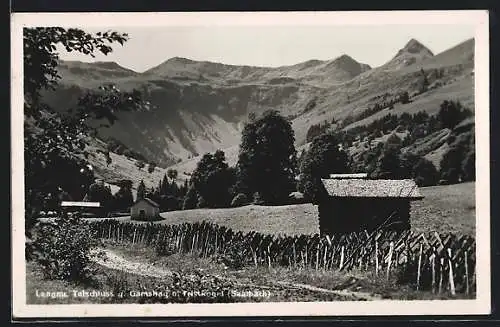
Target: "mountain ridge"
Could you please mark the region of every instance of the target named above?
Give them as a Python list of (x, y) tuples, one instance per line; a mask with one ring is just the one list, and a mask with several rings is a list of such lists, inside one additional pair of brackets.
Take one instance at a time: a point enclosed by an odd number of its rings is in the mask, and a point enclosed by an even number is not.
[[(91, 64), (64, 64), (59, 68), (62, 79), (58, 90), (47, 95), (49, 104), (62, 110), (62, 104), (69, 106), (86, 90), (97, 87), (100, 83), (114, 83), (122, 90), (139, 89), (151, 104), (151, 110), (144, 113), (120, 113), (118, 122), (110, 128), (99, 128), (99, 135), (104, 138), (116, 138), (127, 146), (163, 166), (191, 159), (206, 152), (238, 146), (242, 126), (249, 113), (260, 113), (268, 109), (278, 110), (291, 121), (295, 131), (297, 146), (304, 145), (308, 127), (325, 121), (340, 120), (360, 114), (368, 107), (372, 107), (379, 97), (396, 98), (401, 91), (417, 92), (422, 76), (421, 69), (425, 70), (431, 85), (438, 83), (466, 104), (473, 104), (473, 85), (467, 74), (473, 67), (473, 43), (467, 40), (435, 56), (416, 40), (409, 40), (397, 55), (383, 65), (373, 68), (356, 60), (345, 54), (330, 60), (311, 59), (294, 65), (282, 66), (277, 68), (229, 65), (219, 63), (201, 62), (179, 57), (168, 59), (165, 71), (134, 72), (115, 63), (98, 63), (94, 71)], [(432, 111), (440, 105), (434, 103), (448, 95), (435, 90), (429, 92), (433, 100), (425, 102), (426, 96), (418, 96), (424, 100), (415, 100), (415, 108)], [(396, 106), (395, 112), (414, 111), (413, 103), (401, 107)]]

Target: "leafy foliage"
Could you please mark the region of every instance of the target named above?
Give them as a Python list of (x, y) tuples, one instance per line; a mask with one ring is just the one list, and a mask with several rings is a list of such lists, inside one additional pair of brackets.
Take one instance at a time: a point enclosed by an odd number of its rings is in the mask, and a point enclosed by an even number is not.
[(88, 281), (92, 274), (90, 251), (93, 246), (98, 245), (98, 240), (95, 232), (90, 225), (83, 222), (78, 216), (65, 215), (63, 214), (52, 223), (47, 223), (38, 225), (33, 241), (34, 252), (33, 254), (35, 259), (41, 266), (46, 278), (83, 282)]
[(67, 114), (57, 114), (41, 100), (41, 91), (55, 88), (60, 77), (57, 73), (58, 58), (57, 45), (62, 45), (68, 51), (74, 51), (93, 56), (96, 51), (106, 54), (112, 51), (110, 44), (117, 42), (122, 44), (128, 39), (128, 35), (110, 31), (93, 35), (79, 29), (55, 27), (41, 27), (37, 28), (23, 28), (24, 52), (24, 84), (25, 144), (25, 184), (26, 230), (28, 235), (41, 208), (57, 206), (62, 195), (77, 200), (81, 199), (94, 179), (93, 169), (82, 157), (87, 158), (85, 137), (91, 130), (86, 123), (87, 118), (108, 118), (110, 123), (114, 122), (113, 116), (106, 113), (124, 108), (132, 110), (141, 106), (139, 94), (136, 92), (132, 94), (122, 93), (111, 86), (105, 86), (95, 93), (90, 92), (81, 98), (76, 108), (71, 108)]
[(413, 168), (413, 177), (418, 186), (428, 186), (437, 185), (439, 178), (439, 173), (433, 163), (428, 160), (424, 158), (419, 158), (414, 167)]
[(230, 205), (232, 193), (231, 190), (236, 181), (236, 176), (234, 170), (230, 169), (226, 161), (224, 152), (218, 149), (214, 154), (206, 153), (198, 163), (197, 167), (191, 176), (190, 181), (191, 188), (198, 196), (197, 207), (205, 207), (205, 206), (213, 208), (218, 207), (227, 207)]
[(238, 182), (237, 187), (238, 191), (250, 197), (256, 192), (260, 193), (264, 202), (268, 204), (277, 204), (286, 202), (289, 193), (295, 190), (294, 180), (297, 169), (296, 151), (294, 145), (295, 137), (290, 123), (276, 111), (271, 110), (263, 113), (261, 117), (250, 120), (243, 129), (237, 166), (238, 172)]
[(153, 173), (156, 167), (156, 164), (154, 162), (150, 162), (147, 169), (149, 174)]
[(137, 201), (145, 198), (146, 194), (146, 188), (143, 180), (141, 180), (137, 188), (137, 192), (136, 199)]
[(117, 42), (122, 45), (128, 40), (128, 35), (119, 33), (114, 31), (108, 31), (103, 33), (99, 32), (94, 35), (87, 33), (81, 29), (73, 28), (66, 29), (61, 27), (36, 27), (36, 28), (23, 28), (24, 58), (24, 86), (25, 102), (28, 108), (36, 110), (36, 106), (40, 98), (40, 90), (45, 89), (55, 89), (57, 82), (61, 77), (58, 74), (57, 69), (59, 57), (56, 51), (58, 44), (63, 45), (68, 52), (77, 52), (94, 57), (94, 52), (99, 52), (106, 55), (112, 51), (111, 44)]
[(171, 180), (176, 180), (178, 176), (178, 171), (174, 169), (171, 169), (171, 168), (167, 170), (167, 174), (168, 178), (173, 179)]
[(245, 205), (249, 203), (248, 199), (246, 195), (242, 193), (238, 193), (233, 199), (231, 202), (231, 207), (237, 207)]
[(105, 214), (109, 213), (112, 209), (113, 200), (113, 196), (111, 190), (109, 186), (105, 186), (103, 182), (97, 182), (90, 185), (88, 194), (87, 195), (87, 200), (94, 202), (99, 202), (102, 209), (102, 213)]
[(306, 153), (304, 158), (301, 162), (300, 171), (300, 179), (298, 187), (299, 191), (303, 193), (305, 197), (314, 203), (318, 200), (319, 192), (321, 188), (321, 178), (328, 178), (331, 173), (346, 173), (350, 171), (348, 164), (348, 158), (346, 152), (339, 147), (339, 140), (334, 134), (322, 134), (314, 139), (309, 150)]
[(440, 123), (443, 128), (448, 128), (452, 129), (460, 122), (464, 119), (472, 115), (471, 111), (463, 107), (460, 102), (450, 101), (446, 100), (441, 103), (439, 112), (437, 116)]
[(308, 130), (306, 134), (306, 142), (310, 142), (316, 137), (327, 131), (331, 124), (327, 121), (322, 122), (324, 123), (315, 124), (311, 125)]
[(408, 91), (405, 91), (401, 93), (399, 97), (399, 102), (402, 104), (406, 104), (410, 102)]
[(123, 180), (118, 183), (120, 188), (116, 194), (114, 196), (114, 206), (113, 206), (115, 210), (127, 210), (133, 205), (132, 182), (131, 180)]

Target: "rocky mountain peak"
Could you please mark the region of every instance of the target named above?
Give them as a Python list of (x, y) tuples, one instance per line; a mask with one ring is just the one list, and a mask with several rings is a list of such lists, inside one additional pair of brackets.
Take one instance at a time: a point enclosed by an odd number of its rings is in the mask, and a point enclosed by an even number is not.
[(416, 54), (420, 53), (425, 55), (432, 56), (434, 55), (427, 47), (417, 40), (413, 38), (407, 42), (407, 44), (399, 51), (398, 55), (405, 53)]

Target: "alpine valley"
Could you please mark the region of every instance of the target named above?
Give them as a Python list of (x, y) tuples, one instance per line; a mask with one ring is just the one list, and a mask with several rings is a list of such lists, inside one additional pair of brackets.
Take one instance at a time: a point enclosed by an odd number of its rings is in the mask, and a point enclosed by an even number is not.
[[(346, 130), (368, 124), (387, 115), (414, 114), (421, 111), (436, 115), (443, 100), (459, 101), (464, 107), (474, 110), (474, 40), (470, 39), (442, 53), (434, 54), (417, 40), (412, 39), (381, 67), (371, 67), (345, 55), (327, 61), (311, 60), (294, 65), (273, 68), (229, 65), (174, 57), (140, 74), (112, 62), (87, 63), (72, 61), (61, 61), (58, 69), (61, 79), (56, 90), (44, 93), (46, 103), (61, 112), (76, 104), (77, 99), (87, 91), (103, 84), (113, 84), (121, 90), (139, 89), (148, 102), (148, 110), (140, 112), (119, 112), (117, 123), (108, 127), (99, 127), (97, 137), (89, 143), (89, 147), (102, 148), (111, 142), (116, 142), (156, 163), (157, 167), (153, 174), (136, 168), (133, 159), (111, 152), (113, 162), (108, 168), (103, 157), (97, 156), (92, 159), (98, 175), (110, 183), (119, 178), (143, 179), (150, 186), (154, 185), (164, 173), (164, 168), (173, 167), (179, 171), (179, 180), (187, 179), (203, 153), (223, 149), (230, 166), (236, 163), (241, 131), (250, 113), (258, 114), (269, 109), (277, 110), (291, 121), (295, 132), (296, 146), (299, 153), (310, 140), (308, 133), (314, 125), (340, 128)], [(408, 150), (424, 156), (437, 166), (448, 145), (445, 141), (452, 131), (443, 129), (407, 146)], [(352, 156), (366, 147), (367, 140), (360, 138), (348, 148)], [(396, 101), (406, 91), (410, 101)], [(474, 128), (474, 117), (468, 121), (468, 129)], [(427, 83), (425, 92), (421, 91), (423, 78)], [(386, 134), (369, 142), (383, 141)]]

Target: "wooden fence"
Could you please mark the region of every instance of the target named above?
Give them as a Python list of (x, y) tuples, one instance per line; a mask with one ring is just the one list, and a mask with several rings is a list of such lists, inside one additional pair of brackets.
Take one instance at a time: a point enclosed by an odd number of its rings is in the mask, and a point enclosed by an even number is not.
[(307, 268), (333, 270), (349, 270), (354, 269), (369, 270), (388, 279), (397, 278), (399, 282), (413, 285), (417, 290), (430, 290), (436, 293), (448, 292), (452, 294), (461, 293), (469, 294), (475, 291), (475, 239), (467, 235), (428, 233), (378, 231), (371, 234), (364, 232), (333, 236), (307, 235), (294, 236), (278, 235), (266, 235), (252, 231), (248, 233), (236, 232), (226, 227), (207, 222), (174, 225), (125, 223), (114, 220), (104, 220), (91, 223), (100, 238), (114, 241), (155, 246), (159, 253), (195, 253), (201, 256), (223, 255), (246, 264), (263, 265), (270, 267), (277, 265), (300, 269)]

